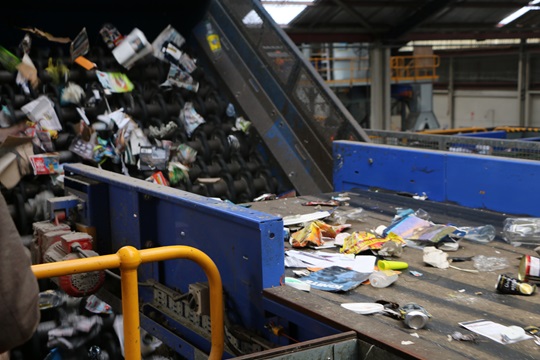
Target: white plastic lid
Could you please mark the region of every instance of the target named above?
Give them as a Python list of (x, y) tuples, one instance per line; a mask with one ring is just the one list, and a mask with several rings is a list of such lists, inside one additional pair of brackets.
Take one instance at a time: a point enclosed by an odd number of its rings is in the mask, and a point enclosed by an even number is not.
[(384, 307), (382, 304), (376, 303), (343, 303), (345, 304), (341, 304), (341, 306), (347, 309), (355, 312), (359, 314), (370, 314), (374, 313), (381, 312), (383, 311)]

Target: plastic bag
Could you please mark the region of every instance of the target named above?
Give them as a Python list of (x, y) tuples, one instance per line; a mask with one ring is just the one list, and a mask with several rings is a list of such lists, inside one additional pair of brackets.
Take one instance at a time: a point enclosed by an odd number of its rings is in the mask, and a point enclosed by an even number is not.
[(496, 234), (495, 228), (491, 225), (483, 225), (485, 226), (471, 227), (461, 227), (457, 230), (465, 232), (464, 239), (481, 243), (487, 243), (491, 241), (495, 238)]
[(500, 270), (505, 268), (509, 266), (508, 260), (506, 258), (496, 257), (487, 257), (483, 255), (479, 255), (473, 257), (474, 266), (477, 270), (486, 272)]

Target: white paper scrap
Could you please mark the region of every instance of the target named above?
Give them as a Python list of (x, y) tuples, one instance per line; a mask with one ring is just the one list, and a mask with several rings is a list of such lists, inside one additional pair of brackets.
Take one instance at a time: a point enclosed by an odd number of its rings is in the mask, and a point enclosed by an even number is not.
[(286, 226), (308, 222), (317, 220), (325, 218), (331, 215), (331, 212), (327, 211), (318, 211), (313, 213), (300, 215), (292, 215), (284, 217), (283, 216), (283, 220), (284, 226)]
[[(371, 255), (360, 255), (355, 257), (345, 254), (318, 251), (314, 253), (295, 250), (289, 250), (285, 252), (287, 256), (285, 259), (285, 266), (292, 267), (317, 267), (324, 268), (332, 266), (339, 266), (344, 268), (348, 268), (361, 273), (373, 273), (376, 260), (376, 257)], [(294, 259), (304, 262), (304, 266), (289, 266), (288, 263), (293, 263), (293, 258)], [(294, 262), (297, 265), (298, 263)]]
[(532, 339), (533, 337), (525, 333), (524, 335), (516, 339), (505, 341), (504, 342), (502, 334), (509, 331), (509, 327), (503, 325), (495, 322), (482, 319), (472, 321), (464, 322), (460, 322), (459, 325), (480, 335), (484, 336), (502, 344), (510, 344), (524, 340)]

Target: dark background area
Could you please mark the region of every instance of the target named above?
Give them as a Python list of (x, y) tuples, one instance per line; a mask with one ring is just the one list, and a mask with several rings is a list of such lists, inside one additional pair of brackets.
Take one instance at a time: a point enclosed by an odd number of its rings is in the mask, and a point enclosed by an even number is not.
[[(68, 37), (72, 39), (85, 27), (87, 31), (91, 45), (102, 41), (98, 32), (105, 23), (113, 24), (124, 35), (129, 34), (133, 28), (137, 27), (144, 32), (148, 40), (152, 41), (169, 23), (186, 38), (190, 37), (191, 30), (203, 17), (209, 5), (211, 0), (183, 1), (172, 1), (154, 0), (142, 5), (133, 3), (102, 1), (84, 2), (88, 6), (84, 7), (79, 5), (83, 2), (63, 1), (31, 2), (21, 2), (21, 7), (16, 4), (2, 9), (2, 19), (0, 23), (0, 45), (9, 48), (17, 47), (25, 33), (21, 28), (37, 28), (58, 37)], [(50, 42), (33, 36), (33, 46), (50, 46)]]

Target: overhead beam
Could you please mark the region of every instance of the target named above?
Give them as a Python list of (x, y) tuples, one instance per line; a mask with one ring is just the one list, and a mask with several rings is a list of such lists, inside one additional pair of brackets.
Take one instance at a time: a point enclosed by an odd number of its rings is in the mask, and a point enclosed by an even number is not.
[(358, 10), (357, 10), (343, 1), (341, 0), (332, 0), (333, 2), (337, 4), (344, 10), (348, 13), (353, 15), (360, 23), (364, 27), (369, 30), (373, 30), (373, 27)]
[[(350, 8), (364, 8), (373, 7), (378, 8), (383, 7), (406, 8), (416, 8), (423, 5), (424, 2), (420, 0), (414, 1), (399, 2), (394, 0), (369, 0), (365, 1), (351, 0), (341, 0), (340, 2)], [(499, 2), (469, 1), (459, 2), (452, 5), (453, 8), (465, 8), (488, 9), (518, 9), (524, 6), (530, 1), (526, 0), (520, 2), (511, 1)], [(302, 2), (294, 2), (293, 5), (300, 5), (317, 7), (318, 9), (333, 8), (338, 4), (334, 5), (332, 4), (333, 0), (328, 0), (330, 1), (320, 3), (308, 1)], [(284, 5), (283, 0), (261, 0), (262, 5)]]
[(500, 39), (529, 38), (536, 38), (540, 37), (540, 30), (536, 29), (526, 30), (522, 29), (522, 30), (500, 32), (496, 31), (482, 31), (460, 32), (454, 32), (450, 31), (446, 32), (419, 32), (408, 34), (407, 39), (408, 41), (423, 40), (463, 40), (472, 39), (477, 40)]
[[(524, 29), (513, 31), (481, 31), (458, 32), (448, 29), (448, 31), (440, 31), (412, 32), (402, 39), (404, 42), (422, 40), (466, 40), (470, 39), (477, 40), (500, 39), (527, 38), (536, 38), (540, 37), (540, 29)], [(340, 32), (335, 29), (325, 28), (317, 28), (317, 32), (312, 31), (302, 32), (295, 31), (291, 32), (285, 31), (295, 44), (308, 43), (352, 42), (364, 42), (371, 43), (377, 39), (370, 33)]]
[(388, 41), (401, 40), (409, 32), (417, 27), (422, 23), (429, 19), (437, 16), (448, 7), (448, 5), (455, 0), (426, 0), (422, 6), (414, 13), (406, 18), (382, 36), (382, 40), (388, 42)]
[(310, 43), (323, 43), (344, 42), (349, 43), (364, 42), (368, 43), (374, 41), (374, 37), (370, 34), (362, 33), (357, 33), (345, 32), (341, 33), (337, 32), (332, 33), (323, 31), (324, 32), (296, 32), (290, 33), (286, 32), (289, 37), (295, 44)]
[[(318, 27), (321, 22), (321, 21), (324, 17), (325, 22), (327, 22), (334, 18), (339, 12), (340, 11), (338, 7), (333, 7), (330, 11), (326, 12), (319, 12), (319, 13), (314, 21), (313, 20), (311, 24), (309, 24), (309, 28), (313, 28)], [(294, 26), (295, 21), (294, 19), (291, 25)], [(301, 21), (301, 18), (298, 19)]]

